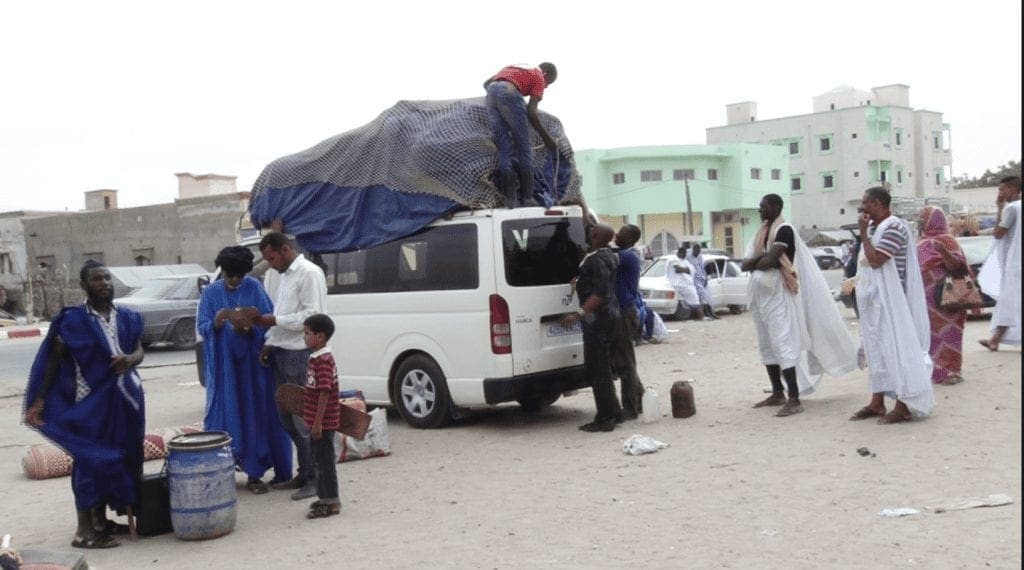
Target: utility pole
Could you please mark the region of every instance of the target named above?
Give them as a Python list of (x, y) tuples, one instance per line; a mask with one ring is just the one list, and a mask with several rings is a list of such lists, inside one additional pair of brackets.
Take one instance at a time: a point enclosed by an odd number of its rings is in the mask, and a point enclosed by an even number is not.
[(690, 237), (694, 235), (692, 220), (692, 211), (690, 193), (688, 182), (688, 177), (684, 176), (684, 182), (686, 203), (687, 217), (687, 232)]

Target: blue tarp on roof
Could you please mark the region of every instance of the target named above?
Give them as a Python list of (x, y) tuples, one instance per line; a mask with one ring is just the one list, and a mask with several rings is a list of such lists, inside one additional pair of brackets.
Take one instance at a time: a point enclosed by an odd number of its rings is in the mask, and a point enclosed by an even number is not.
[[(348, 251), (371, 247), (409, 235), (442, 216), (459, 208), (491, 208), (504, 206), (504, 198), (495, 187), (495, 148), (483, 98), (442, 101), (401, 101), (364, 126), (325, 140), (310, 149), (272, 161), (262, 172), (253, 187), (249, 208), (252, 225), (263, 228), (278, 219), (308, 252)], [(557, 152), (547, 152), (535, 132), (534, 151), (535, 174), (534, 187), (536, 198), (547, 205), (567, 197), (580, 197), (580, 180), (574, 164), (572, 150), (556, 117), (540, 112), (541, 123), (559, 144)]]

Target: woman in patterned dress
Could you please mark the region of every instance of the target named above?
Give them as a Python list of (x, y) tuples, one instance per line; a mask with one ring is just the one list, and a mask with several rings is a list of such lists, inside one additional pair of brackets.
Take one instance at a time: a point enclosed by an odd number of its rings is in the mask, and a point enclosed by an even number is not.
[(933, 206), (927, 206), (920, 212), (919, 225), (921, 236), (918, 245), (918, 254), (929, 312), (931, 335), (930, 355), (934, 363), (932, 383), (952, 385), (964, 381), (961, 375), (963, 338), (966, 310), (949, 311), (938, 308), (934, 289), (950, 274), (963, 274), (970, 271), (964, 253), (954, 237), (950, 234), (946, 217), (942, 210)]

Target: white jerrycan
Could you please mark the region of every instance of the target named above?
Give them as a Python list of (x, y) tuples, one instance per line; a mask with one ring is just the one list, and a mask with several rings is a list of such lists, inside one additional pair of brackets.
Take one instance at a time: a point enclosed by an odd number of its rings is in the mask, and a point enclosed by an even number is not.
[(653, 387), (647, 386), (642, 397), (642, 423), (652, 423), (657, 421), (661, 418), (659, 398), (656, 390)]

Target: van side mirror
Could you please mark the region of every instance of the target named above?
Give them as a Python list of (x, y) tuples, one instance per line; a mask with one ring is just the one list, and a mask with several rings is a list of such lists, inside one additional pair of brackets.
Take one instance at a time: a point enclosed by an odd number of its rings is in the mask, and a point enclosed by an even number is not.
[(202, 292), (210, 283), (210, 278), (204, 275), (197, 278), (197, 288), (200, 294), (202, 294)]

